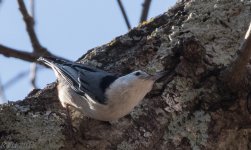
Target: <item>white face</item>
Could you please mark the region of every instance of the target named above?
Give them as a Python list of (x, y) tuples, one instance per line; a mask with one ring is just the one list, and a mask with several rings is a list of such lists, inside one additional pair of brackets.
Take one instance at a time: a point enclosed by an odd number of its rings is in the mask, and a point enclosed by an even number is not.
[(117, 93), (121, 93), (126, 91), (130, 91), (130, 94), (133, 95), (144, 95), (151, 90), (152, 86), (154, 83), (156, 79), (153, 78), (154, 76), (147, 74), (147, 73), (140, 70), (138, 70), (121, 77), (116, 80), (115, 81), (111, 86), (109, 89), (114, 92), (115, 90)]
[(151, 90), (153, 83), (154, 85), (155, 79), (152, 78), (153, 76), (146, 73), (146, 72), (139, 70), (137, 71), (135, 71), (122, 77), (122, 82), (120, 82), (133, 92), (135, 92), (135, 94), (139, 94), (140, 95), (144, 93), (145, 94)]

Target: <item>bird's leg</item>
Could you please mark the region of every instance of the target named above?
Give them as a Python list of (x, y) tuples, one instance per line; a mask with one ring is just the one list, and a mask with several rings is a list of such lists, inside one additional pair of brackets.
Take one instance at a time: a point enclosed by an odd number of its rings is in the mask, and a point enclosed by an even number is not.
[(66, 108), (66, 129), (67, 131), (65, 132), (68, 132), (69, 136), (71, 139), (72, 140), (74, 141), (74, 146), (77, 142), (78, 144), (78, 139), (77, 141), (74, 129), (77, 129), (73, 126), (72, 122), (72, 118), (70, 114), (69, 106), (67, 103)]
[(72, 119), (70, 113), (69, 106), (67, 103), (66, 108), (66, 122), (68, 131), (70, 131), (70, 135), (72, 136), (73, 134), (71, 133), (74, 133), (72, 122)]
[(67, 104), (66, 107), (66, 125), (65, 130), (66, 128), (66, 134), (67, 132), (70, 139), (73, 143), (73, 147), (77, 146), (75, 145), (78, 144), (83, 144), (79, 139), (77, 133), (75, 133), (79, 130), (73, 126), (72, 118), (70, 112), (70, 108), (69, 110), (70, 105)]

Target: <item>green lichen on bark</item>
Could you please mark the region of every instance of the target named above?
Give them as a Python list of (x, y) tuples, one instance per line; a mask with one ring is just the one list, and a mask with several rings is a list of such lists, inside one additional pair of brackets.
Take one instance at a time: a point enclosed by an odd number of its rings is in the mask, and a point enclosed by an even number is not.
[(63, 128), (59, 125), (63, 124), (63, 120), (55, 115), (48, 116), (48, 113), (36, 112), (31, 112), (29, 106), (22, 106), (15, 104), (16, 105), (10, 104), (5, 104), (0, 106), (0, 144), (0, 148), (7, 149), (58, 149), (61, 147), (63, 147), (65, 138), (62, 132)]
[(165, 136), (166, 141), (167, 140), (172, 140), (175, 145), (179, 145), (183, 137), (188, 139), (192, 149), (196, 150), (200, 149), (200, 146), (206, 146), (208, 137), (209, 137), (208, 132), (208, 125), (211, 119), (209, 114), (208, 114), (203, 111), (195, 111), (191, 116), (188, 112), (182, 112), (182, 114), (175, 116), (173, 116), (173, 120), (169, 123)]

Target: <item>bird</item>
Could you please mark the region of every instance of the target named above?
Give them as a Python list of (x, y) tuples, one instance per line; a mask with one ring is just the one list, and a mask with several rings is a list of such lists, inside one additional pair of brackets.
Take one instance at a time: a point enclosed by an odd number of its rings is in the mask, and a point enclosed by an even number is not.
[(85, 116), (98, 120), (103, 121), (114, 121), (119, 119), (130, 113), (133, 109), (136, 106), (143, 100), (147, 93), (150, 92), (156, 80), (157, 80), (164, 76), (165, 72), (159, 72), (154, 75), (151, 75), (141, 70), (134, 71), (126, 75), (118, 76), (115, 74), (107, 72), (103, 70), (79, 63), (64, 60), (60, 58), (48, 57), (41, 57), (37, 60), (52, 68), (54, 72), (57, 79), (57, 83), (58, 97), (62, 106), (68, 110), (70, 106), (81, 112)]

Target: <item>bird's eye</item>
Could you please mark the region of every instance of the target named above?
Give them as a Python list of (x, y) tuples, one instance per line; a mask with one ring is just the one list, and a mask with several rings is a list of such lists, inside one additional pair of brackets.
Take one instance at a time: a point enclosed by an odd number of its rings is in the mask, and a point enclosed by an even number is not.
[(135, 75), (138, 76), (142, 74), (140, 72), (136, 72)]

